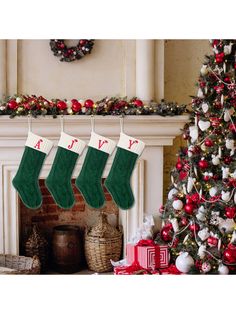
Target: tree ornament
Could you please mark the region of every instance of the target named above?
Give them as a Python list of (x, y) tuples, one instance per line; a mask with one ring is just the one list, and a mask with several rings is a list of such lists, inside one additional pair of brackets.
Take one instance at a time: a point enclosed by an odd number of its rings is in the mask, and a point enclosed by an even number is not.
[(203, 102), (201, 106), (203, 111), (205, 113), (207, 113), (208, 112), (209, 106), (208, 104), (204, 102), (204, 104)]
[(225, 45), (224, 48), (224, 54), (227, 55), (231, 54), (233, 44), (232, 41), (229, 45)]
[(176, 210), (181, 210), (183, 207), (183, 202), (180, 200), (175, 200), (172, 204), (173, 208)]
[(198, 213), (197, 213), (196, 217), (199, 221), (203, 221), (202, 222), (206, 220), (206, 208), (205, 210), (204, 206), (201, 205), (198, 209)]
[(228, 275), (229, 273), (229, 268), (225, 265), (221, 263), (220, 264), (218, 268), (218, 273), (221, 275)]
[(220, 231), (223, 235), (225, 233), (227, 234), (233, 232), (234, 229), (236, 225), (233, 219), (228, 219), (230, 218), (225, 219), (221, 218), (218, 218), (219, 222), (219, 226), (218, 227)]
[(207, 161), (205, 159), (201, 159), (198, 163), (198, 165), (201, 169), (205, 169), (209, 167), (207, 166), (209, 166)]
[(201, 130), (201, 131), (205, 131), (210, 127), (211, 123), (209, 121), (205, 121), (201, 120), (198, 122), (198, 125)]
[(166, 225), (162, 228), (160, 233), (162, 240), (166, 242), (170, 242), (172, 240), (173, 236), (173, 229), (172, 224), (168, 224)]
[(207, 238), (207, 244), (211, 247), (216, 247), (218, 244), (218, 239), (215, 237), (211, 236)]
[(57, 104), (57, 108), (60, 110), (64, 110), (68, 107), (67, 106), (66, 102), (62, 101), (59, 101)]
[(181, 226), (187, 226), (188, 222), (188, 219), (184, 216), (182, 217), (180, 222)]
[(172, 225), (172, 227), (175, 233), (179, 231), (179, 227), (177, 218), (173, 218), (171, 219), (170, 220), (170, 221)]
[(204, 273), (208, 273), (211, 269), (211, 264), (208, 262), (204, 262), (201, 267), (201, 269), (203, 272)]
[(204, 96), (203, 92), (201, 88), (199, 88), (197, 93), (197, 97), (200, 98), (204, 98)]
[(182, 171), (183, 165), (181, 161), (180, 161), (176, 163), (176, 169), (180, 171), (181, 169)]
[(217, 156), (215, 155), (211, 155), (212, 159), (212, 164), (215, 165), (219, 165), (220, 163), (220, 158), (217, 154)]
[(209, 193), (211, 197), (214, 197), (216, 195), (217, 191), (217, 187), (212, 187), (211, 189), (210, 187)]
[(235, 217), (236, 211), (236, 207), (225, 207), (225, 216), (230, 219), (233, 219)]
[(171, 200), (175, 197), (173, 196), (179, 191), (177, 189), (173, 188), (169, 191), (168, 195), (168, 199)]
[(231, 119), (232, 114), (233, 116), (234, 110), (233, 108), (229, 109), (226, 109), (224, 115), (224, 120), (225, 122), (229, 122)]
[(194, 210), (194, 205), (192, 204), (187, 204), (184, 206), (184, 210), (187, 214), (192, 215)]
[(232, 265), (232, 264), (236, 266), (236, 246), (234, 244), (230, 243), (227, 247), (223, 253), (223, 263), (227, 265), (227, 264)]
[(198, 138), (198, 127), (196, 126), (190, 126), (189, 129), (189, 134), (191, 138), (191, 142), (194, 143)]
[(223, 167), (221, 168), (222, 170), (222, 177), (223, 179), (227, 179), (229, 175), (229, 168), (227, 167)]
[(230, 193), (228, 190), (227, 192), (223, 191), (221, 193), (221, 199), (226, 202), (228, 202), (230, 199)]
[(204, 143), (205, 143), (205, 146), (210, 147), (212, 147), (214, 144), (212, 140), (208, 138), (209, 139), (206, 139)]
[(203, 76), (207, 75), (209, 73), (208, 66), (206, 65), (202, 65), (200, 72)]
[(229, 165), (232, 161), (232, 157), (230, 156), (226, 156), (224, 159), (225, 164)]
[[(231, 151), (230, 155), (232, 156), (233, 155), (235, 150), (234, 141), (233, 139), (226, 139), (225, 145), (227, 149), (230, 149)], [(231, 162), (231, 158), (229, 159), (228, 160), (229, 164)], [(226, 159), (225, 157), (224, 162)], [(228, 155), (227, 157), (229, 157)]]
[(189, 228), (193, 233), (197, 233), (198, 232), (200, 228), (198, 224), (194, 223), (192, 224), (190, 224)]
[(206, 251), (205, 253), (206, 249), (206, 246), (202, 244), (202, 246), (201, 244), (198, 250), (198, 256), (201, 258), (199, 259), (203, 259), (206, 255)]
[(205, 241), (210, 235), (209, 231), (207, 230), (210, 230), (206, 227), (204, 228), (198, 232), (198, 237), (203, 241)]
[(180, 252), (180, 254), (177, 258), (175, 264), (178, 270), (183, 273), (188, 273), (190, 270), (193, 265), (194, 267), (194, 261), (190, 254), (187, 252)]
[(88, 108), (92, 108), (94, 104), (93, 100), (89, 99), (88, 99), (84, 102), (84, 106), (88, 109)]
[(16, 109), (18, 107), (18, 103), (14, 100), (10, 100), (8, 103), (8, 107), (12, 110)]
[(190, 193), (192, 191), (194, 184), (196, 180), (195, 178), (189, 177), (187, 183), (187, 192)]

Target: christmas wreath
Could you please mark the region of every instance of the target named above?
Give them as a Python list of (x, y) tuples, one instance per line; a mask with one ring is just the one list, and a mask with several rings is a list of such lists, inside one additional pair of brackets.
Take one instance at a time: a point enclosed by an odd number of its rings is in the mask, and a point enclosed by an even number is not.
[(75, 46), (69, 47), (65, 44), (65, 40), (59, 39), (53, 39), (55, 40), (50, 40), (50, 46), (52, 51), (55, 56), (60, 57), (60, 61), (70, 62), (81, 59), (81, 58), (87, 54), (90, 54), (94, 44), (94, 40), (84, 39), (80, 39), (77, 45)]

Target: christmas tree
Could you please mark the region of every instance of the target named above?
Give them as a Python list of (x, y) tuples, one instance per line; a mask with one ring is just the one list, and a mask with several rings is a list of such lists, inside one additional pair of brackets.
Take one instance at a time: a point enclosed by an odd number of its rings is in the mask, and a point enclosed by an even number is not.
[(161, 239), (169, 244), (172, 260), (180, 271), (187, 273), (197, 273), (220, 274), (235, 273), (236, 269), (236, 133), (236, 80), (235, 76), (236, 66), (236, 40), (210, 40), (213, 52), (211, 56), (206, 56), (200, 71), (200, 75), (197, 84), (198, 88), (197, 97), (192, 97), (190, 121), (183, 129), (183, 137), (187, 142), (187, 146), (179, 151), (176, 166), (171, 172), (171, 184), (166, 204), (161, 209), (163, 222), (160, 234)]

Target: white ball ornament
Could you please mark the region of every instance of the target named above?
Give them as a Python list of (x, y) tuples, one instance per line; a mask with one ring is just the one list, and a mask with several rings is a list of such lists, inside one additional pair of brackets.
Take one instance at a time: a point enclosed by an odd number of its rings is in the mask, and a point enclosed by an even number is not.
[(178, 192), (178, 190), (174, 188), (170, 190), (168, 194), (168, 200), (172, 200), (174, 195)]
[(203, 272), (204, 273), (208, 273), (211, 269), (211, 264), (208, 262), (204, 262), (201, 267), (201, 268)]
[(17, 103), (21, 103), (22, 102), (22, 98), (21, 97), (17, 97), (16, 100)]
[(180, 200), (175, 200), (172, 205), (175, 210), (181, 210), (183, 207), (183, 202)]
[(220, 264), (218, 268), (218, 273), (221, 275), (228, 275), (229, 273), (229, 269), (226, 265), (222, 264)]
[(222, 191), (221, 194), (221, 199), (226, 202), (228, 202), (230, 199), (230, 192), (228, 191), (229, 192)]
[(194, 264), (194, 261), (192, 257), (190, 256), (188, 252), (181, 252), (179, 256), (177, 258), (175, 264), (178, 270), (183, 273), (188, 273), (191, 268)]

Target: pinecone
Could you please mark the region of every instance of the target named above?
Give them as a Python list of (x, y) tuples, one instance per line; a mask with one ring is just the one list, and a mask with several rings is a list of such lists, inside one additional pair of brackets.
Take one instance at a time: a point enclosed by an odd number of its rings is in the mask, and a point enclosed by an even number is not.
[(38, 228), (37, 225), (33, 225), (32, 233), (30, 235), (28, 239), (25, 244), (25, 250), (26, 256), (32, 257), (35, 255), (37, 255), (40, 261), (41, 265), (41, 272), (45, 272), (47, 268), (48, 258), (48, 243), (44, 236), (40, 233)]

